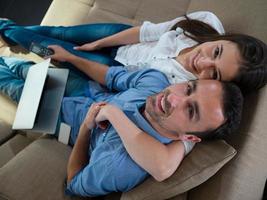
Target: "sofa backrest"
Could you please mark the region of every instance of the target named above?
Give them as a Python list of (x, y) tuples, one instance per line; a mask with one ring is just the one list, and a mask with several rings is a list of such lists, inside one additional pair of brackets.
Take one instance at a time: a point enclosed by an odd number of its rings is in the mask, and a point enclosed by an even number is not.
[[(141, 23), (142, 21), (149, 20), (156, 22), (160, 22), (175, 18), (176, 17), (185, 14), (189, 4), (190, 0), (171, 0), (167, 1), (157, 0), (122, 0), (124, 1), (116, 0), (77, 0), (73, 1), (59, 0), (54, 0), (52, 5), (48, 11), (42, 22), (43, 25), (47, 24), (50, 25), (71, 25), (84, 23), (107, 22), (124, 23), (136, 25)], [(54, 7), (58, 7), (58, 5), (63, 5), (62, 8), (62, 12), (58, 13), (54, 13)]]

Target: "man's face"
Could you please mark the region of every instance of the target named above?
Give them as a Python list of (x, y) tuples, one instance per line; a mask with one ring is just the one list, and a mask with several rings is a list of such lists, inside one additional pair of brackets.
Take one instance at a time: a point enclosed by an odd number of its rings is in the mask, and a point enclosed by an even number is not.
[(222, 87), (220, 82), (215, 80), (201, 80), (197, 81), (193, 81), (185, 83), (172, 85), (161, 92), (147, 98), (145, 110), (144, 112), (145, 116), (150, 123), (159, 133), (163, 133), (164, 135), (173, 139), (178, 139), (182, 135), (188, 132), (194, 132), (205, 131), (209, 129), (214, 129), (220, 126), (224, 122), (224, 118), (222, 108)]

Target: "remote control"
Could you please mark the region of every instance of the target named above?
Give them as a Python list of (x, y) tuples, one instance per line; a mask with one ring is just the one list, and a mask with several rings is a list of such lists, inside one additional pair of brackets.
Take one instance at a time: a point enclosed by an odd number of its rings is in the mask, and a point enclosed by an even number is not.
[(42, 57), (46, 57), (54, 54), (54, 51), (53, 50), (41, 45), (37, 43), (33, 43), (35, 42), (31, 43), (30, 50), (32, 52)]

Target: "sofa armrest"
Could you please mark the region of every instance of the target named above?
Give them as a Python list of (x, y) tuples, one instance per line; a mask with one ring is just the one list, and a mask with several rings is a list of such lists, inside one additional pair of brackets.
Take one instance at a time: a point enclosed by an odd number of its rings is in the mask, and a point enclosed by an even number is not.
[(86, 22), (85, 20), (92, 7), (94, 3), (94, 0), (53, 0), (46, 14), (41, 23), (43, 25), (65, 26), (72, 25), (76, 25), (81, 24)]
[(46, 136), (38, 139), (24, 149), (5, 165), (0, 170), (0, 198), (27, 200), (46, 199), (50, 199), (65, 200), (70, 198), (64, 194), (64, 180), (66, 176), (66, 169), (68, 158), (71, 152), (71, 148), (56, 141), (58, 140)]

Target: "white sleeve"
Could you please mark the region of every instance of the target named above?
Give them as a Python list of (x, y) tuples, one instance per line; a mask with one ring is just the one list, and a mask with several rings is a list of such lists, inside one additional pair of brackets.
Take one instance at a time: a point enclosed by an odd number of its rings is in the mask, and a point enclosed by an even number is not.
[(140, 29), (140, 42), (150, 42), (159, 40), (160, 37), (166, 32), (168, 32), (171, 28), (173, 26), (179, 21), (180, 21), (185, 18), (182, 16), (170, 21), (160, 23), (156, 24), (148, 21), (145, 21), (142, 25)]
[(183, 145), (184, 143), (185, 151), (184, 155), (186, 156), (189, 152), (190, 153), (193, 148), (195, 145), (195, 143), (190, 141), (182, 141)]
[(194, 12), (187, 15), (189, 18), (198, 20), (208, 24), (214, 28), (221, 34), (225, 33), (225, 31), (223, 27), (222, 23), (217, 16), (213, 13), (209, 11), (197, 11), (199, 12)]
[[(170, 31), (171, 28), (178, 22), (186, 18), (183, 16), (177, 18), (170, 21), (160, 23), (156, 24), (148, 21), (146, 21), (141, 25), (140, 32), (140, 42), (150, 42), (159, 40), (160, 37), (166, 32)], [(199, 12), (194, 12), (187, 15), (188, 17), (192, 19), (196, 19), (204, 22), (210, 25), (214, 28), (221, 34), (225, 33), (223, 26), (221, 22), (216, 15), (208, 11), (197, 11)], [(180, 28), (178, 28), (177, 32), (181, 33), (181, 32)]]

